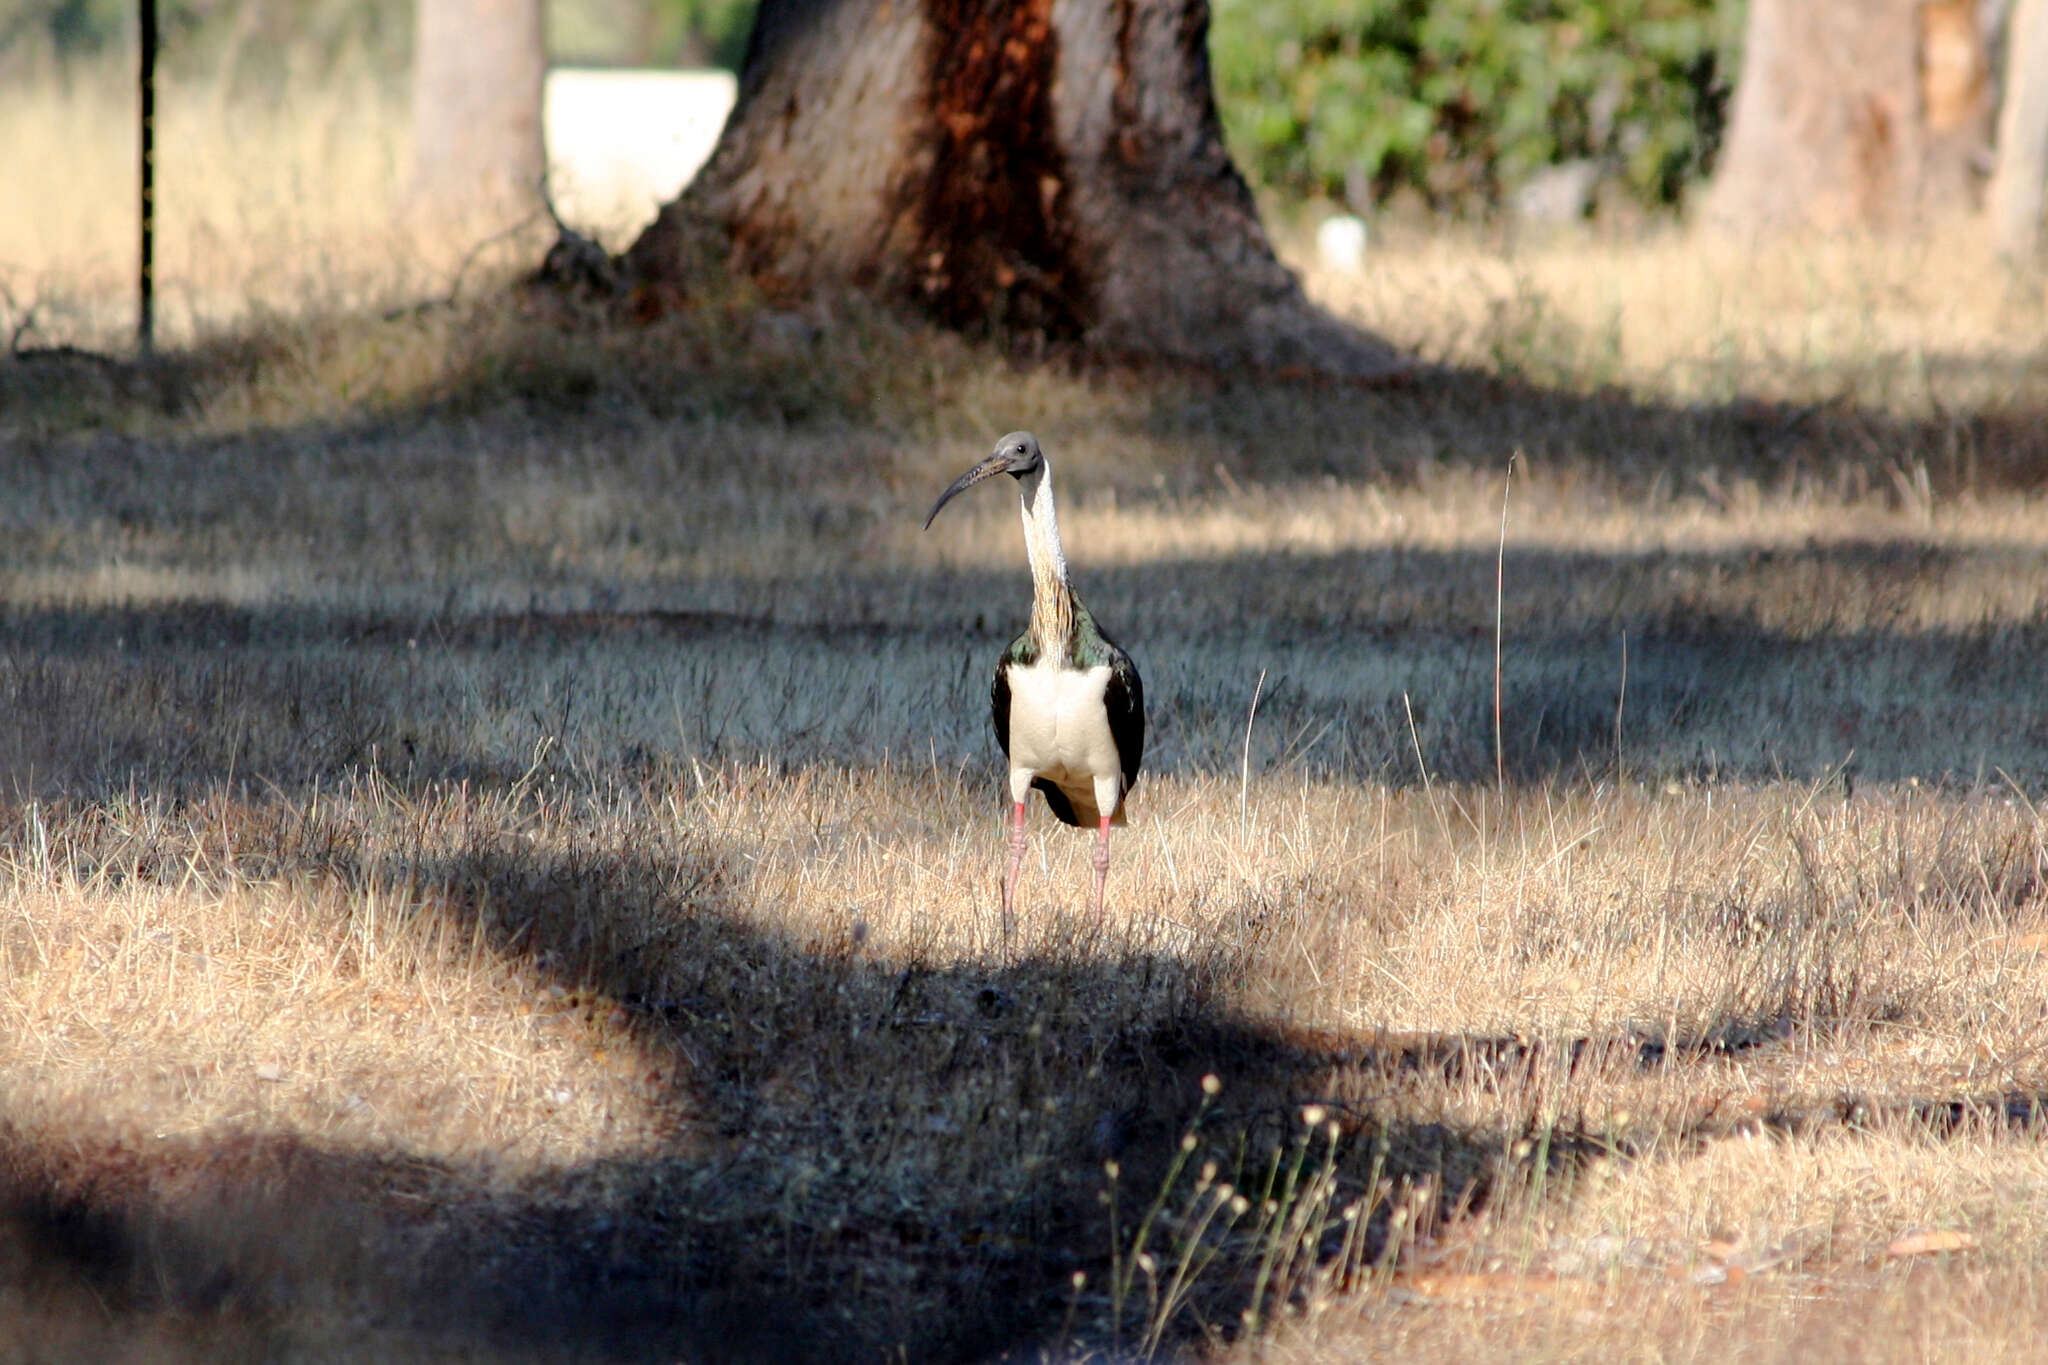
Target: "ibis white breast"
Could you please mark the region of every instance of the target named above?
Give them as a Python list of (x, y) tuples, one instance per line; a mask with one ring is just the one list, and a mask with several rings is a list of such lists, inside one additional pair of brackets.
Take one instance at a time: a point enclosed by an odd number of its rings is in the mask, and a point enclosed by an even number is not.
[[(1012, 772), (1041, 776), (1108, 813), (1121, 793), (1122, 767), (1105, 704), (1105, 691), (1112, 672), (1106, 664), (1083, 670), (1064, 668), (1042, 660), (1030, 666), (1013, 666), (1008, 673), (1010, 692), (1009, 760)], [(1100, 806), (1098, 793), (1112, 796), (1108, 806)]]

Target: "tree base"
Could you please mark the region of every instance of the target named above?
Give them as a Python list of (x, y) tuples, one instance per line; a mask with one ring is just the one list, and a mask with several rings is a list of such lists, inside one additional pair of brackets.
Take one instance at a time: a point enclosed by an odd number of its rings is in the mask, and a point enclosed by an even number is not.
[(1209, 367), (1315, 371), (1362, 380), (1400, 373), (1408, 364), (1393, 346), (1318, 309), (1274, 255), (1249, 192), (1224, 149), (1206, 62), (1207, 8), (1197, 0), (1124, 0), (1102, 5), (1038, 0), (766, 0), (758, 15), (735, 108), (710, 163), (627, 252), (627, 270), (646, 289), (688, 292), (690, 278), (709, 265), (746, 275), (777, 302), (850, 289), (897, 300), (953, 328), (1035, 339), (1111, 357), (1162, 359)]

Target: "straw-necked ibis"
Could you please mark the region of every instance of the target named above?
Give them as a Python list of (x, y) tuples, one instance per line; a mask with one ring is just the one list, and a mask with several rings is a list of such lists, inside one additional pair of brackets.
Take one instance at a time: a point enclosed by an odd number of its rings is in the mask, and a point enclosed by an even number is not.
[(1008, 760), (1012, 806), (1010, 867), (1003, 886), (1003, 922), (1006, 939), (1013, 929), (1015, 895), (1026, 844), (1026, 802), (1030, 789), (1039, 789), (1056, 818), (1072, 826), (1096, 825), (1099, 834), (1093, 858), (1095, 914), (1102, 916), (1111, 824), (1123, 823), (1123, 799), (1138, 779), (1146, 730), (1140, 675), (1129, 656), (1104, 635), (1071, 587), (1058, 529), (1050, 467), (1036, 439), (1028, 432), (1013, 432), (941, 494), (925, 521), (927, 529), (946, 502), (976, 484), (1003, 473), (1018, 480), (1026, 549), (1034, 582), (1030, 625), (1005, 651), (997, 663), (992, 690), (992, 716), (997, 739)]

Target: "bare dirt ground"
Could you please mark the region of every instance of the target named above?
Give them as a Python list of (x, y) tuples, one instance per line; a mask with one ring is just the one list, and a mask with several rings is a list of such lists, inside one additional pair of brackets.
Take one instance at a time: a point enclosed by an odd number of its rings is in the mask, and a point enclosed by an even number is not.
[[(2048, 1330), (2048, 1166), (2038, 1124), (2047, 991), (2048, 399), (2041, 289), (1944, 240), (1743, 249), (1655, 236), (1513, 244), (1396, 238), (1364, 277), (1310, 283), (1423, 360), (1398, 386), (1025, 365), (849, 304), (797, 316), (717, 293), (648, 326), (480, 286), (441, 306), (252, 309), (141, 364), (44, 351), (0, 368), (0, 1359), (1359, 1359), (2017, 1358)], [(1012, 507), (994, 492), (917, 531), (935, 492), (1014, 426), (1045, 439), (1080, 591), (1145, 672), (1153, 735), (1099, 926), (1087, 912), (1087, 841), (1035, 814), (1019, 940), (1000, 939), (1001, 799), (985, 684), (1028, 591)], [(57, 255), (10, 283), (33, 344), (100, 341)]]

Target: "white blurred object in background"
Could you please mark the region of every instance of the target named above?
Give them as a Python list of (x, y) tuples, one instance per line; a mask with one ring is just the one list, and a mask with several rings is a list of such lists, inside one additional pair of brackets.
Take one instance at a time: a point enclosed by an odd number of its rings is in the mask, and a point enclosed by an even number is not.
[(1341, 214), (1324, 219), (1315, 232), (1318, 257), (1325, 268), (1350, 272), (1362, 270), (1367, 244), (1367, 227), (1364, 221), (1356, 216)]
[(545, 82), (544, 127), (550, 187), (558, 211), (569, 225), (596, 232), (611, 241), (636, 234), (682, 189), (710, 156), (736, 96), (735, 75), (719, 70), (673, 71), (562, 68), (549, 71)]

